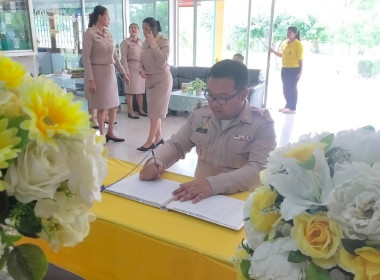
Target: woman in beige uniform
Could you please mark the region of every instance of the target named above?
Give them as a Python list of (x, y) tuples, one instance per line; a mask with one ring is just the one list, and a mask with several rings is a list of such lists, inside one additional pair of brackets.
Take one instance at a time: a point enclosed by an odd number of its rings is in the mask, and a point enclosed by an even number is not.
[(143, 44), (141, 54), (142, 69), (140, 72), (141, 76), (146, 79), (146, 91), (148, 111), (148, 116), (150, 119), (150, 127), (148, 139), (146, 141), (143, 146), (140, 147), (136, 150), (143, 151), (151, 149), (164, 142), (161, 129), (161, 119), (166, 117), (170, 95), (172, 88), (172, 76), (170, 72), (170, 68), (167, 62), (169, 53), (169, 40), (160, 34), (161, 28), (160, 23), (151, 17), (143, 19), (143, 31), (146, 39)]
[(125, 86), (126, 92), (126, 98), (128, 109), (128, 117), (134, 119), (140, 119), (135, 114), (133, 110), (133, 95), (136, 95), (139, 111), (139, 116), (147, 116), (143, 109), (143, 95), (145, 92), (145, 80), (141, 77), (139, 73), (141, 66), (140, 56), (141, 52), (141, 48), (143, 43), (141, 39), (138, 38), (139, 26), (135, 23), (129, 24), (129, 31), (130, 37), (126, 38), (121, 42), (120, 46), (121, 58), (121, 62), (127, 74), (129, 74), (130, 82), (129, 86)]
[(83, 45), (82, 58), (85, 71), (85, 94), (89, 102), (89, 108), (93, 109), (97, 109), (97, 117), (100, 133), (104, 136), (104, 126), (107, 110), (109, 110), (109, 122), (108, 130), (106, 134), (106, 141), (111, 140), (117, 142), (121, 142), (125, 139), (115, 137), (113, 129), (117, 110), (119, 105), (118, 90), (114, 64), (123, 76), (126, 83), (128, 83), (129, 79), (124, 69), (120, 63), (118, 56), (115, 50), (113, 39), (111, 34), (106, 27), (108, 27), (110, 20), (107, 9), (99, 5), (94, 8), (94, 12), (89, 15), (89, 25), (83, 37)]

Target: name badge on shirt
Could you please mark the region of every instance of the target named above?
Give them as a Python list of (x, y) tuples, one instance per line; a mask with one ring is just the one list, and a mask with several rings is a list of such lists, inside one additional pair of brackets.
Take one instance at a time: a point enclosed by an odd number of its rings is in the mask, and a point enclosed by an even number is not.
[(206, 123), (202, 125), (196, 129), (196, 132), (206, 134), (208, 132), (208, 128), (209, 124), (207, 123)]
[(251, 138), (248, 136), (236, 134), (234, 134), (233, 139), (236, 140), (248, 142), (251, 141)]

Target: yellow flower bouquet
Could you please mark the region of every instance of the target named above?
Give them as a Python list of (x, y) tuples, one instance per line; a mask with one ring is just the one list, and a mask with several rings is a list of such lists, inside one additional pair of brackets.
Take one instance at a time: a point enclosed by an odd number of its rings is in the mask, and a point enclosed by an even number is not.
[(89, 233), (90, 224), (95, 218), (90, 209), (95, 200), (101, 200), (100, 188), (107, 173), (104, 144), (105, 140), (103, 136), (97, 136), (90, 126), (89, 116), (82, 108), (82, 102), (73, 101), (73, 95), (60, 88), (51, 80), (43, 76), (33, 78), (27, 75), (23, 66), (0, 54), (0, 271), (4, 268), (13, 279), (42, 279), (47, 271), (48, 263), (43, 252), (38, 246), (30, 244), (17, 245), (17, 241), (24, 236), (46, 239), (55, 251), (61, 246), (74, 246), (83, 240)]
[(270, 154), (267, 167), (261, 174), (262, 186), (256, 189), (248, 198), (244, 210), (246, 239), (236, 248), (236, 254), (232, 258), (239, 279), (272, 280), (294, 280), (298, 279), (317, 280), (337, 279), (374, 280), (380, 279), (380, 133), (369, 126), (361, 129), (342, 131), (335, 134), (327, 133), (312, 136), (308, 135), (302, 136), (299, 142), (276, 149)]

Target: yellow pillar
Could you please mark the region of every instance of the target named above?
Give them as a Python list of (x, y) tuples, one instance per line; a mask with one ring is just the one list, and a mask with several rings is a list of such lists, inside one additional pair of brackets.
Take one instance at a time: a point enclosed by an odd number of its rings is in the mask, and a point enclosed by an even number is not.
[(224, 1), (216, 1), (215, 18), (215, 43), (214, 48), (215, 62), (222, 60), (223, 48), (223, 37), (224, 17)]

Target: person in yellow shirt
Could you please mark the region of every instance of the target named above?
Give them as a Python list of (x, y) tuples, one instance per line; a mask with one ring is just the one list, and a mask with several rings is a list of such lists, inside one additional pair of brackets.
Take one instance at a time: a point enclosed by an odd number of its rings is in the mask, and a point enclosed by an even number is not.
[(272, 48), (270, 49), (272, 53), (282, 58), (282, 65), (281, 76), (283, 84), (283, 92), (286, 102), (286, 106), (278, 111), (288, 114), (295, 114), (298, 96), (297, 84), (300, 78), (302, 72), (303, 60), (303, 46), (300, 40), (300, 33), (296, 26), (289, 26), (287, 32), (287, 42), (283, 48), (282, 53), (276, 51)]

